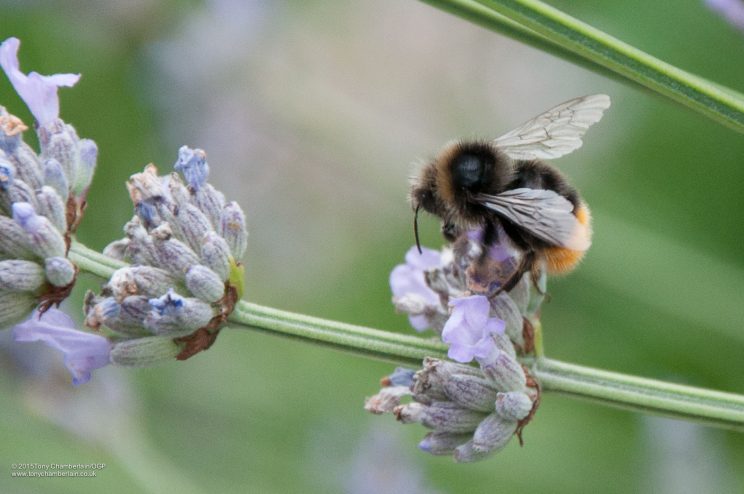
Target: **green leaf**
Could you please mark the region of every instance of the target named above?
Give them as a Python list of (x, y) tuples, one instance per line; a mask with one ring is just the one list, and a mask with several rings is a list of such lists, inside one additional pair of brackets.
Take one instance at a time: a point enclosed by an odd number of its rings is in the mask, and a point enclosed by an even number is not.
[(744, 134), (744, 95), (673, 66), (558, 10), (538, 0), (422, 0), (428, 3), (481, 25), (596, 71), (614, 74), (626, 81), (637, 83), (697, 111), (714, 120)]

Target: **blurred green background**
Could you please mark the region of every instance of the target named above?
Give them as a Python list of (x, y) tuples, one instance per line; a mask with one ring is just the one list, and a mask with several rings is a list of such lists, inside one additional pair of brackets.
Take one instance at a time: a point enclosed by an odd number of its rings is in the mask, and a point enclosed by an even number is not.
[[(595, 242), (582, 266), (568, 278), (552, 281), (543, 319), (548, 356), (566, 361), (734, 392), (744, 393), (744, 222), (744, 139), (736, 133), (646, 91), (609, 80), (414, 1), (336, 2), (153, 1), (0, 1), (0, 37), (19, 36), (24, 71), (83, 73), (78, 86), (61, 91), (62, 117), (100, 145), (99, 165), (79, 239), (98, 250), (118, 236), (132, 211), (123, 182), (150, 161), (169, 170), (182, 143), (206, 149), (212, 170), (211, 182), (245, 208), (251, 234), (247, 261), (247, 299), (266, 305), (407, 333), (407, 318), (393, 313), (387, 278), (412, 243), (412, 215), (405, 198), (413, 161), (430, 158), (444, 142), (455, 137), (494, 137), (559, 102), (596, 91), (610, 94), (614, 104), (601, 123), (590, 131), (582, 149), (556, 163), (580, 189), (594, 212)], [(97, 370), (91, 383), (74, 389), (57, 353), (43, 347), (13, 345), (4, 333), (0, 349), (0, 493), (249, 492), (554, 492), (744, 492), (744, 437), (739, 434), (625, 412), (549, 394), (526, 432), (523, 449), (513, 442), (495, 458), (471, 466), (416, 451), (425, 429), (366, 414), (361, 405), (393, 366), (252, 332), (225, 330), (212, 349), (187, 362), (136, 371), (114, 368)], [(562, 0), (552, 4), (664, 60), (733, 88), (744, 90), (744, 36), (696, 0), (673, 2)], [(95, 479), (11, 479), (10, 464), (25, 463), (106, 463)], [(31, 117), (4, 77), (0, 77), (0, 103), (29, 123)], [(430, 217), (422, 225), (424, 245), (440, 246), (437, 222)], [(85, 288), (100, 282), (87, 277), (69, 306), (76, 311)]]

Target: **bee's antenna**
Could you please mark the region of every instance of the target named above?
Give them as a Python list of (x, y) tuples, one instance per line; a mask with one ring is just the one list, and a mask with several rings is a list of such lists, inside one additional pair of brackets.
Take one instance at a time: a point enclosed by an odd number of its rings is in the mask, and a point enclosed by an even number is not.
[(418, 214), (420, 206), (418, 204), (415, 210), (414, 223), (414, 231), (416, 244), (419, 254), (423, 254), (422, 249), (420, 243), (418, 229)]

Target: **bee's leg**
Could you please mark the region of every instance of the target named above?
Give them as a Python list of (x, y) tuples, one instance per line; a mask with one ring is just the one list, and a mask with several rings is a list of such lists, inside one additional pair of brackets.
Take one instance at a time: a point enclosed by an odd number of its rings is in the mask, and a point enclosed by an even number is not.
[(526, 251), (523, 255), (518, 266), (512, 274), (506, 281), (492, 296), (496, 296), (502, 292), (506, 291), (507, 292), (511, 291), (519, 282), (525, 273), (534, 269), (535, 261), (536, 257), (534, 251)]
[(541, 288), (540, 283), (540, 279), (543, 273), (543, 267), (540, 267), (542, 263), (534, 262), (531, 271), (531, 277), (532, 283), (539, 295), (545, 296), (549, 298), (549, 294)]
[(441, 231), (445, 239), (450, 242), (454, 242), (459, 234), (459, 229), (450, 221), (442, 222)]

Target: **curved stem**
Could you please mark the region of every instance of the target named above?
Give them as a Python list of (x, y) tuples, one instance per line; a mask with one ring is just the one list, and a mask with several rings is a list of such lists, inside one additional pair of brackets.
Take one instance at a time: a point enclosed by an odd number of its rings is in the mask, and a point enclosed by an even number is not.
[(610, 69), (579, 55), (533, 30), (528, 28), (497, 12), (482, 5), (476, 0), (419, 0), (425, 3), (479, 25), (489, 30), (499, 33), (537, 49), (553, 55), (609, 78), (623, 82), (628, 82), (628, 80)]
[[(532, 371), (544, 390), (590, 400), (606, 405), (700, 422), (714, 426), (744, 430), (744, 396), (675, 384), (576, 365), (541, 357), (524, 361), (532, 366)], [(251, 329), (327, 346), (351, 353), (419, 367), (423, 358), (429, 356), (443, 358), (446, 354), (446, 346), (438, 341), (384, 331), (280, 310), (240, 301), (229, 318), (230, 327)], [(69, 257), (81, 270), (106, 278), (124, 264), (94, 251), (77, 242), (73, 242)]]
[(427, 339), (317, 318), (240, 301), (228, 321), (234, 325), (241, 325), (262, 331), (332, 347), (341, 350), (374, 358), (418, 367), (425, 356), (432, 356), (442, 358), (446, 357), (446, 346), (438, 341)]
[(535, 362), (532, 371), (545, 390), (585, 399), (620, 408), (678, 418), (721, 427), (744, 431), (744, 396), (681, 385), (586, 367), (541, 357)]
[(739, 132), (744, 132), (744, 96), (736, 92), (673, 66), (595, 28), (539, 0), (423, 0), (440, 8), (539, 48), (572, 61), (575, 56), (581, 59), (591, 68), (601, 67), (617, 74), (627, 81), (643, 85)]

